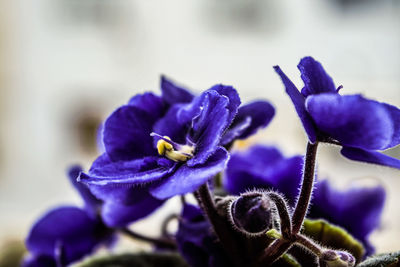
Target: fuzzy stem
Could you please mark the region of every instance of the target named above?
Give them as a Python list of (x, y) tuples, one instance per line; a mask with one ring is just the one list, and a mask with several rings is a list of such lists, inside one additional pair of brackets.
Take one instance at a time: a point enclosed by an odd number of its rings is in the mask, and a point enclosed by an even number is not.
[(279, 215), (280, 219), (280, 223), (282, 236), (286, 239), (291, 239), (292, 231), (291, 219), (289, 214), (288, 209), (286, 202), (282, 196), (277, 193), (273, 192), (268, 192), (269, 197), (274, 203), (277, 208)]
[(292, 242), (285, 239), (277, 239), (263, 251), (262, 255), (259, 257), (257, 266), (269, 266), (278, 259), (287, 251), (289, 250), (293, 243)]
[(142, 235), (131, 230), (126, 228), (120, 228), (122, 229), (117, 229), (121, 232), (134, 239), (135, 239), (147, 242), (152, 243), (155, 245), (163, 248), (176, 249), (177, 247), (176, 243), (172, 240), (164, 238), (154, 238)]
[(302, 182), (300, 195), (297, 202), (294, 212), (292, 216), (292, 226), (293, 224), (292, 233), (297, 234), (301, 228), (308, 209), (313, 187), (314, 182), (316, 157), (317, 152), (318, 142), (313, 144), (309, 142), (307, 145), (307, 150), (305, 158), (305, 162)]
[(237, 243), (232, 233), (230, 226), (218, 213), (212, 195), (210, 191), (207, 183), (205, 183), (194, 193), (198, 201), (200, 206), (207, 217), (213, 228), (214, 232), (220, 241), (223, 248), (227, 254), (227, 256), (231, 258), (232, 262), (235, 266), (243, 266), (241, 264), (244, 259), (241, 256), (240, 249), (238, 249)]
[(309, 238), (301, 234), (297, 234), (296, 237), (296, 243), (297, 243), (314, 253), (316, 256), (320, 257), (322, 253), (322, 249), (319, 245)]

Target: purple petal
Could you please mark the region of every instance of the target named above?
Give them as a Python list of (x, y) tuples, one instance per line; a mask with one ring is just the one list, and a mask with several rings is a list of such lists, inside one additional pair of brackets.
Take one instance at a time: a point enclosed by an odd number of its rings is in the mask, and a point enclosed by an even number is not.
[(313, 122), (305, 107), (305, 97), (300, 93), (296, 87), (286, 75), (282, 71), (279, 66), (274, 66), (275, 70), (280, 77), (286, 89), (286, 93), (288, 94), (292, 101), (295, 107), (297, 113), (309, 138), (310, 142), (314, 143), (316, 140), (316, 130)]
[(336, 94), (320, 94), (307, 97), (306, 107), (309, 113), (312, 117), (319, 130), (327, 134), (331, 137), (339, 141), (342, 145), (356, 147), (366, 149), (382, 149), (388, 146), (392, 139), (393, 135), (393, 124), (391, 118), (384, 105), (375, 101), (366, 99), (359, 95), (351, 95), (343, 96)]
[(228, 99), (214, 91), (209, 90), (206, 94), (202, 106), (201, 113), (193, 120), (191, 140), (196, 144), (195, 156), (187, 162), (187, 166), (193, 166), (205, 163), (210, 156), (215, 152), (220, 142), (221, 136), (229, 124), (228, 118), (230, 117), (227, 107), (229, 103)]
[(116, 185), (133, 186), (139, 184), (152, 182), (165, 176), (174, 170), (176, 164), (164, 158), (156, 157), (146, 157), (129, 161), (119, 161), (115, 162), (111, 161), (107, 155), (103, 153), (93, 164), (89, 172), (89, 174), (81, 173), (79, 180), (89, 185), (112, 186)]
[[(178, 120), (178, 114), (190, 104), (186, 105), (180, 105), (178, 104), (171, 107), (164, 117), (157, 121), (154, 126), (153, 131), (158, 134), (162, 136), (167, 136), (171, 138), (175, 142), (182, 144), (186, 144), (186, 133), (188, 132), (189, 124), (192, 118), (188, 118), (182, 121)], [(158, 140), (153, 140), (154, 146)], [(199, 108), (200, 110), (200, 105)]]
[(204, 164), (191, 167), (184, 165), (178, 168), (176, 172), (169, 177), (164, 179), (159, 182), (154, 184), (150, 189), (150, 193), (155, 197), (159, 199), (165, 199), (177, 195), (179, 195), (195, 191), (197, 188), (206, 182), (215, 175), (223, 170), (225, 167), (229, 157), (228, 153), (223, 147), (219, 147), (216, 151)]
[(229, 193), (238, 195), (239, 194), (255, 188), (273, 189), (285, 194), (291, 203), (294, 203), (301, 180), (302, 167), (303, 163), (303, 157), (299, 156), (288, 158), (284, 158), (280, 151), (273, 147), (255, 146), (244, 152), (236, 153), (232, 154), (227, 168), (224, 186)]
[(229, 103), (227, 107), (229, 111), (228, 122), (229, 126), (232, 122), (238, 111), (238, 109), (241, 103), (239, 96), (236, 90), (231, 86), (227, 86), (220, 84), (219, 85), (215, 85), (208, 90), (206, 91), (214, 90), (220, 94), (220, 95), (228, 97)]
[(98, 127), (96, 137), (97, 151), (101, 153), (104, 153), (105, 151), (104, 139), (103, 134), (104, 126), (102, 122)]
[(138, 94), (133, 97), (129, 100), (128, 105), (136, 107), (144, 111), (146, 111), (150, 118), (152, 118), (152, 122), (153, 122), (162, 116), (165, 107), (163, 105), (161, 97), (157, 96), (152, 93), (147, 92), (147, 93), (142, 94)]
[(365, 243), (366, 243), (368, 235), (379, 226), (382, 212), (385, 200), (385, 191), (383, 187), (379, 186), (371, 188), (351, 188), (344, 191), (335, 190), (326, 179), (317, 183), (314, 193), (314, 197), (309, 215), (312, 218), (322, 218), (327, 220), (332, 223), (336, 224), (345, 228), (355, 237)]
[(224, 134), (221, 140), (220, 144), (226, 146), (224, 145), (228, 145), (236, 139), (243, 135), (250, 126), (251, 126), (252, 122), (252, 118), (249, 116), (246, 117), (240, 120), (236, 121), (236, 117), (234, 121), (234, 122), (228, 129)]
[(153, 140), (150, 136), (152, 129), (152, 124), (153, 118), (145, 111), (133, 106), (122, 106), (112, 113), (105, 122), (103, 134), (104, 138), (104, 143), (106, 151), (110, 158), (115, 161), (120, 160), (127, 160), (144, 157), (143, 156), (155, 155), (156, 151), (153, 147)]
[(183, 209), (181, 218), (179, 222), (179, 226), (176, 238), (179, 250), (181, 254), (190, 265), (191, 266), (208, 266), (209, 259), (210, 257), (209, 253), (204, 245), (204, 239), (208, 236), (212, 236), (210, 225), (201, 213), (200, 209), (197, 207), (192, 205), (186, 204)]
[(105, 224), (111, 227), (122, 227), (143, 218), (147, 216), (153, 212), (164, 203), (164, 201), (156, 199), (151, 196), (147, 193), (147, 197), (136, 203), (128, 205), (123, 204), (112, 201), (109, 201), (104, 204), (102, 211), (102, 217)]
[(393, 129), (393, 134), (391, 142), (385, 149), (388, 148), (398, 145), (400, 142), (400, 109), (399, 109), (396, 107), (385, 103), (381, 103), (386, 109), (389, 114), (390, 114), (393, 125), (394, 131)]
[(251, 123), (247, 129), (237, 137), (243, 139), (255, 133), (259, 129), (267, 126), (275, 115), (275, 110), (273, 106), (269, 102), (265, 101), (257, 101), (243, 106), (239, 108), (238, 113), (228, 131), (229, 131), (237, 124), (249, 117), (251, 118)]
[(183, 88), (176, 85), (170, 80), (165, 77), (166, 76), (161, 76), (161, 82), (162, 98), (167, 104), (172, 105), (178, 103), (187, 103), (191, 101), (194, 97), (190, 92)]
[(104, 229), (99, 228), (99, 222), (89, 217), (84, 210), (74, 207), (61, 207), (50, 211), (37, 221), (31, 230), (26, 241), (26, 245), (29, 251), (35, 255), (42, 255), (52, 257), (54, 258), (55, 249), (57, 244), (61, 243), (63, 247), (63, 255), (66, 262), (69, 263), (79, 259), (92, 252), (95, 247), (102, 239)]
[(178, 122), (182, 124), (185, 123), (191, 122), (193, 118), (199, 115), (204, 105), (206, 105), (208, 101), (206, 98), (208, 98), (210, 94), (213, 95), (218, 95), (221, 97), (226, 98), (228, 103), (227, 108), (229, 113), (228, 118), (228, 125), (230, 125), (238, 110), (240, 103), (240, 99), (236, 91), (233, 87), (229, 86), (219, 85), (215, 85), (201, 94), (201, 95), (195, 97), (191, 102), (186, 105), (181, 105), (181, 107), (177, 113)]
[(190, 204), (184, 204), (182, 212), (181, 217), (183, 220), (194, 221), (204, 219), (204, 216), (200, 208), (194, 205)]
[(82, 167), (78, 165), (74, 165), (68, 169), (68, 175), (71, 182), (75, 188), (80, 194), (82, 198), (84, 201), (85, 206), (85, 210), (94, 218), (96, 217), (98, 208), (99, 208), (102, 203), (102, 201), (101, 201), (94, 196), (86, 185), (77, 181), (77, 179), (82, 171)]
[(326, 93), (336, 93), (336, 88), (332, 79), (325, 71), (320, 63), (311, 57), (305, 57), (299, 62), (298, 68), (301, 73), (301, 77), (305, 85), (301, 93), (306, 97), (313, 94)]
[(375, 164), (386, 166), (394, 168), (400, 169), (400, 160), (381, 153), (376, 151), (369, 151), (361, 149), (348, 147), (343, 147), (341, 151), (341, 154), (347, 158), (353, 160), (358, 161)]

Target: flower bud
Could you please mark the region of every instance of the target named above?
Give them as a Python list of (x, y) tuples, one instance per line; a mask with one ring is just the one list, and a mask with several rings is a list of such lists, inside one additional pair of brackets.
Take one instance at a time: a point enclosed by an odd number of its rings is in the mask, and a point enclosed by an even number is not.
[(235, 227), (240, 231), (249, 234), (260, 234), (270, 229), (271, 224), (272, 220), (272, 203), (269, 197), (261, 192), (249, 192), (243, 194), (232, 202), (230, 206), (230, 218)]
[(351, 267), (355, 266), (355, 260), (354, 256), (349, 253), (344, 251), (326, 250), (321, 254), (320, 261), (324, 263), (323, 267), (324, 266), (331, 267)]

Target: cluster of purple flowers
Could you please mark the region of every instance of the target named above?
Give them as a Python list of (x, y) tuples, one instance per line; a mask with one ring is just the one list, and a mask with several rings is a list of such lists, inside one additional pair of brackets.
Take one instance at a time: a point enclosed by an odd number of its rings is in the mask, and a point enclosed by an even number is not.
[[(136, 95), (112, 113), (102, 125), (101, 140), (104, 150), (86, 173), (78, 167), (72, 167), (68, 176), (84, 200), (84, 208), (72, 207), (60, 207), (52, 210), (39, 219), (32, 228), (26, 242), (30, 254), (24, 261), (24, 266), (63, 266), (79, 260), (95, 251), (100, 246), (113, 245), (118, 232), (126, 232), (129, 225), (149, 215), (160, 207), (171, 197), (193, 193), (199, 201), (199, 207), (184, 202), (177, 233), (168, 237), (168, 242), (174, 243), (181, 254), (191, 266), (231, 266), (246, 262), (255, 266), (265, 263), (276, 263), (296, 242), (311, 250), (319, 260), (320, 266), (353, 266), (356, 260), (351, 254), (320, 248), (291, 225), (302, 225), (304, 217), (322, 219), (341, 227), (363, 244), (367, 256), (375, 251), (367, 236), (378, 226), (385, 199), (385, 191), (381, 186), (370, 188), (353, 188), (343, 191), (333, 188), (327, 180), (314, 179), (313, 165), (310, 179), (317, 184), (313, 192), (312, 205), (308, 208), (311, 191), (299, 196), (299, 187), (305, 187), (311, 155), (286, 157), (275, 147), (255, 146), (243, 152), (230, 152), (235, 140), (247, 138), (269, 124), (275, 113), (274, 107), (267, 101), (257, 101), (242, 105), (236, 90), (232, 86), (216, 85), (197, 96), (162, 76), (161, 81), (161, 96), (150, 93)], [(278, 66), (274, 67), (282, 81), (308, 136), (310, 146), (326, 143), (342, 146), (341, 154), (349, 159), (400, 168), (400, 161), (379, 152), (400, 144), (400, 110), (393, 106), (367, 99), (360, 95), (341, 95), (319, 62), (310, 57), (305, 57), (298, 66), (304, 86), (300, 92)], [(307, 199), (302, 216), (300, 206), (301, 198)], [(271, 230), (276, 230), (275, 239), (271, 244)], [(222, 184), (215, 183), (215, 178), (223, 178)], [(220, 193), (215, 197), (209, 187)]]

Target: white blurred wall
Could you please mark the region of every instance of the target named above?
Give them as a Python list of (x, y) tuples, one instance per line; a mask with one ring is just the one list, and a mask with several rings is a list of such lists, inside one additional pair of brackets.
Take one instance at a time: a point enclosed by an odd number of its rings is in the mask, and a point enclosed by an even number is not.
[[(302, 56), (311, 55), (321, 61), (338, 85), (343, 84), (342, 93), (362, 93), (369, 97), (400, 106), (400, 5), (398, 1), (369, 1), (363, 4), (339, 6), (336, 1), (303, 0), (199, 1), (158, 0), (144, 1), (104, 0), (38, 0), (34, 1), (12, 0), (0, 0), (0, 67), (1, 71), (0, 82), (0, 240), (8, 238), (23, 238), (34, 220), (49, 207), (62, 203), (78, 203), (79, 199), (65, 178), (65, 169), (69, 164), (79, 162), (88, 168), (96, 154), (82, 152), (74, 138), (70, 121), (84, 112), (92, 112), (103, 118), (115, 108), (128, 100), (133, 94), (147, 90), (159, 90), (159, 74), (164, 74), (196, 90), (203, 90), (216, 83), (231, 84), (237, 88), (244, 101), (259, 98), (271, 99), (277, 110), (277, 115), (270, 127), (252, 140), (280, 145), (288, 154), (304, 152), (305, 137), (293, 108), (271, 66), (279, 64), (298, 86), (302, 86), (296, 65)], [(400, 235), (400, 211), (395, 207), (398, 200), (397, 191), (400, 187), (400, 171), (350, 162), (339, 157), (337, 149), (323, 148), (320, 153), (319, 169), (322, 176), (328, 177), (340, 186), (367, 177), (384, 184), (388, 189), (388, 199), (382, 227), (373, 237), (379, 251), (388, 251), (400, 248), (400, 240), (393, 238)]]

